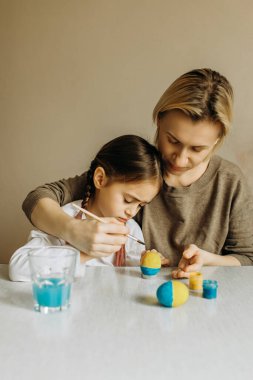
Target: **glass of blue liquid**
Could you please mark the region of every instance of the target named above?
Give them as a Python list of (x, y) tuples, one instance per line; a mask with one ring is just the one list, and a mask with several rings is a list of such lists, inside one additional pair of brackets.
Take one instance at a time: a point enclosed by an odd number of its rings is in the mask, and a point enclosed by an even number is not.
[(29, 255), (29, 262), (31, 274), (34, 305), (35, 310), (46, 314), (65, 310), (69, 308), (70, 304), (72, 283), (73, 283), (78, 251), (72, 247), (60, 246), (47, 246), (49, 247), (37, 248), (32, 249)]

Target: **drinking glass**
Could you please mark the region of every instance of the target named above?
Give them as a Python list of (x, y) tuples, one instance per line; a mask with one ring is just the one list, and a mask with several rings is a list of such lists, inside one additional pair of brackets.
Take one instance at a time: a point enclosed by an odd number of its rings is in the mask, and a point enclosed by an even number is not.
[(32, 248), (29, 254), (29, 262), (31, 274), (34, 303), (34, 309), (45, 314), (65, 310), (70, 306), (71, 288), (73, 282), (78, 251), (72, 247), (60, 246), (46, 246), (48, 247), (36, 248)]

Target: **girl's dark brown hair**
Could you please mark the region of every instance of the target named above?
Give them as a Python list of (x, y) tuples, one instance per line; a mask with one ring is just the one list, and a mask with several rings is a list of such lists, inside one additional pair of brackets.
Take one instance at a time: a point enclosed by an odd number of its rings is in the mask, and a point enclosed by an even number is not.
[(86, 207), (89, 200), (95, 196), (95, 188), (93, 180), (94, 172), (97, 167), (102, 167), (105, 171), (106, 175), (110, 181), (135, 182), (145, 180), (157, 179), (158, 182), (161, 186), (162, 180), (162, 170), (160, 154), (156, 148), (144, 139), (135, 135), (123, 135), (112, 140), (105, 144), (99, 151), (91, 163), (87, 175), (87, 182), (82, 203), (82, 207)]

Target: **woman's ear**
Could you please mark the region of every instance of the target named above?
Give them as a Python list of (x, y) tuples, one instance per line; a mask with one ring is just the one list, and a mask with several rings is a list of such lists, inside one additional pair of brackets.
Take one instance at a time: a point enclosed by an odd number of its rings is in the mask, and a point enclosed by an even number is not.
[(104, 168), (99, 166), (99, 167), (96, 168), (94, 172), (93, 179), (94, 185), (96, 189), (99, 189), (103, 187), (107, 184), (108, 181)]

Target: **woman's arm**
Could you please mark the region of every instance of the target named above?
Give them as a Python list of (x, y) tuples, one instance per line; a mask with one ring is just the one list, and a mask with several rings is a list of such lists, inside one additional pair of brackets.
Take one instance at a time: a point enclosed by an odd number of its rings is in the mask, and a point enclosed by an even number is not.
[(172, 271), (172, 278), (189, 278), (191, 272), (201, 271), (202, 266), (241, 266), (240, 261), (235, 257), (231, 255), (224, 256), (215, 254), (209, 252), (199, 248), (195, 244), (190, 244), (184, 251), (183, 253), (177, 269)]
[(233, 198), (231, 204), (230, 216), (228, 232), (226, 240), (221, 253), (225, 260), (226, 256), (228, 260), (233, 258), (238, 260), (241, 265), (253, 265), (253, 199), (252, 192), (245, 178), (240, 171), (237, 176), (238, 181), (234, 187)]
[(61, 206), (66, 204), (83, 198), (84, 191), (86, 184), (86, 173), (81, 174), (83, 175), (78, 175), (72, 178), (64, 179), (54, 182), (39, 186), (28, 194), (22, 205), (23, 210), (30, 221), (31, 221), (31, 215), (35, 207), (40, 199), (45, 198), (49, 198), (57, 202)]

